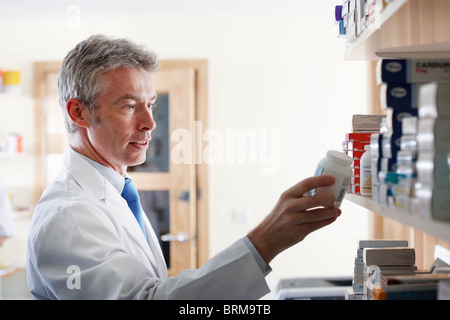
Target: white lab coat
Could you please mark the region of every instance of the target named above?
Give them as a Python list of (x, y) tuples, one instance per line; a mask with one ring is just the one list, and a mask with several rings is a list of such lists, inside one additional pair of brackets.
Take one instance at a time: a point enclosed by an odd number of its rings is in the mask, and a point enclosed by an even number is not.
[(168, 278), (166, 265), (155, 234), (144, 214), (148, 241), (118, 190), (106, 179), (83, 157), (69, 148), (65, 155), (63, 171), (46, 189), (34, 212), (29, 233), (27, 249), (27, 273), (29, 287), (35, 299), (257, 299), (269, 292), (264, 276), (248, 247), (241, 239), (214, 257), (198, 270), (186, 270), (176, 277)]

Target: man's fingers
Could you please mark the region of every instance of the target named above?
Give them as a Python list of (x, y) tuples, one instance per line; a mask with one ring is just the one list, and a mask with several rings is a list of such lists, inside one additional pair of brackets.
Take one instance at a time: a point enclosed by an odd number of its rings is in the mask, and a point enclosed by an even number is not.
[(304, 224), (314, 223), (330, 219), (335, 219), (340, 216), (341, 212), (341, 210), (337, 208), (316, 208), (306, 212), (304, 212), (298, 213), (298, 217), (299, 223)]
[(335, 202), (335, 196), (331, 194), (321, 193), (314, 197), (306, 197), (302, 195), (312, 189), (331, 185), (336, 182), (334, 176), (318, 176), (305, 179), (283, 193), (272, 212), (252, 231), (247, 235), (253, 244), (266, 262), (268, 263), (280, 252), (300, 241), (309, 234), (314, 231), (332, 223), (340, 215), (341, 211), (334, 206)]
[(330, 186), (335, 183), (335, 178), (332, 176), (322, 175), (324, 176), (316, 176), (307, 178), (301, 181), (286, 191), (285, 195), (298, 198), (302, 196), (307, 192), (311, 190), (316, 188)]
[(335, 202), (336, 200), (334, 196), (330, 194), (319, 194), (314, 197), (310, 197), (290, 198), (286, 204), (286, 208), (290, 211), (297, 212), (307, 211), (307, 210), (318, 207), (335, 207)]

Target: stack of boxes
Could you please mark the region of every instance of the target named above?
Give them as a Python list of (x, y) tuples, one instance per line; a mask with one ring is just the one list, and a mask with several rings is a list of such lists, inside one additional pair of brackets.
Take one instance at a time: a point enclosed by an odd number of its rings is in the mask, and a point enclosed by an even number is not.
[(419, 116), (417, 128), (417, 145), (418, 149), (417, 160), (417, 183), (415, 187), (415, 193), (418, 205), (417, 209), (421, 215), (427, 218), (438, 219), (450, 219), (450, 176), (449, 178), (450, 168), (450, 84), (436, 83), (431, 83), (421, 86), (419, 96)]
[(339, 31), (338, 36), (346, 39), (347, 44), (354, 42), (362, 33), (365, 29), (370, 28), (378, 29), (381, 21), (380, 15), (383, 9), (390, 3), (394, 2), (396, 0), (343, 0), (341, 5), (335, 6), (335, 20), (339, 27), (338, 30)]
[[(374, 200), (383, 206), (400, 208), (409, 210), (409, 205), (410, 191), (414, 182), (415, 174), (407, 170), (410, 166), (415, 164), (416, 154), (416, 150), (409, 148), (409, 144), (403, 142), (410, 142), (414, 140), (415, 130), (414, 124), (418, 114), (418, 106), (417, 102), (419, 85), (415, 83), (409, 83), (393, 77), (386, 76), (379, 79), (381, 86), (380, 94), (381, 107), (387, 114), (386, 121), (382, 123), (378, 137), (378, 141), (375, 141), (376, 137), (372, 140), (372, 152), (378, 148), (378, 157), (376, 160), (377, 165), (373, 169), (377, 174), (373, 176), (372, 183), (372, 188), (376, 194)], [(394, 60), (384, 60), (379, 67), (382, 70), (390, 69), (389, 62)], [(408, 140), (407, 135), (411, 135), (412, 139)]]
[(414, 191), (417, 175), (416, 167), (417, 155), (417, 117), (413, 116), (409, 117), (402, 118), (402, 134), (400, 140), (400, 149), (397, 154), (396, 172), (397, 184), (395, 190), (395, 198), (394, 207), (399, 210), (409, 212), (413, 211)]
[[(370, 275), (371, 276), (369, 267), (371, 267), (364, 262), (364, 250), (370, 248), (389, 248), (400, 247), (404, 248), (408, 247), (408, 240), (360, 240), (358, 244), (357, 253), (355, 259), (354, 272), (352, 284), (352, 289), (347, 290), (345, 297), (348, 300), (360, 300), (367, 299), (367, 287)], [(393, 274), (398, 272), (394, 268), (384, 268), (384, 273), (389, 274)], [(398, 273), (405, 273), (404, 268), (402, 268)], [(413, 270), (413, 271), (417, 270), (416, 266)]]
[(353, 159), (352, 170), (353, 168), (353, 174), (351, 182), (349, 185), (347, 192), (359, 195), (361, 195), (360, 177), (361, 173), (360, 166), (360, 162), (361, 158), (364, 153), (365, 146), (370, 144), (370, 139), (371, 133), (347, 133), (345, 137), (345, 141), (343, 143), (343, 152)]
[(450, 146), (450, 78), (447, 71), (450, 67), (450, 59), (383, 59), (379, 64), (378, 80), (381, 86), (380, 92), (381, 107), (386, 116), (366, 115), (353, 115), (353, 131), (347, 134), (343, 146), (344, 153), (353, 158), (353, 178), (347, 192), (361, 195), (361, 159), (366, 145), (370, 145), (372, 189), (372, 199), (380, 205), (418, 214), (430, 219), (450, 219)]
[(356, 28), (357, 24), (356, 3), (360, 1), (352, 0), (345, 0), (342, 4), (335, 7), (335, 18), (336, 22), (339, 26), (339, 32), (338, 36), (346, 39), (347, 43), (353, 42), (358, 36)]
[(420, 59), (401, 59), (395, 60), (385, 59), (380, 61), (378, 79), (381, 85), (381, 104), (387, 115), (386, 120), (381, 125), (379, 133), (372, 136), (371, 142), (372, 164), (372, 199), (381, 205), (419, 214), (432, 219), (450, 219), (450, 182), (449, 178), (450, 150), (450, 80), (446, 71), (450, 66), (450, 60)]
[(361, 158), (365, 151), (365, 146), (370, 144), (372, 134), (379, 133), (380, 124), (384, 116), (382, 115), (364, 115), (359, 114), (353, 115), (352, 124), (352, 132), (346, 134), (343, 144), (343, 152), (353, 159), (352, 170), (353, 168), (353, 173), (352, 180), (347, 191), (349, 193), (361, 195)]

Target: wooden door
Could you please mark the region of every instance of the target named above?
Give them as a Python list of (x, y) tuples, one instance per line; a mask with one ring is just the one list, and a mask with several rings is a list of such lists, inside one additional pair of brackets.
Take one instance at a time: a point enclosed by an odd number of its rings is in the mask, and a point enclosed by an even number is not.
[[(199, 61), (178, 61), (162, 62), (162, 68), (155, 76), (156, 91), (158, 95), (157, 106), (154, 111), (156, 128), (153, 132), (145, 164), (128, 168), (129, 174), (137, 186), (141, 197), (143, 207), (159, 239), (168, 267), (168, 275), (177, 275), (182, 269), (196, 268), (208, 260), (207, 177), (207, 170), (204, 165), (196, 164), (194, 158), (194, 123), (201, 120), (205, 126), (207, 117), (206, 104), (206, 62)], [(38, 185), (36, 194), (40, 197), (46, 185), (56, 172), (52, 170), (60, 161), (64, 150), (67, 145), (61, 111), (57, 101), (56, 81), (60, 66), (59, 62), (35, 63), (36, 147), (37, 152), (36, 171)], [(205, 190), (200, 197), (197, 190)]]
[(129, 175), (135, 183), (139, 191), (143, 208), (152, 224), (161, 244), (170, 275), (177, 274), (184, 269), (196, 268), (196, 201), (189, 201), (196, 198), (196, 168), (193, 158), (193, 125), (195, 121), (195, 73), (188, 69), (172, 69), (159, 71), (155, 76), (156, 89), (158, 97), (154, 111), (154, 118), (156, 122), (156, 127), (152, 134), (152, 140), (148, 149), (146, 161), (141, 165), (128, 168)]

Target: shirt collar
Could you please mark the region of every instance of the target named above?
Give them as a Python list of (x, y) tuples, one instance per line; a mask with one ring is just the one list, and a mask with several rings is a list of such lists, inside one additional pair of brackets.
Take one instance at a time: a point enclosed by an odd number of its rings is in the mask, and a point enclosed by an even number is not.
[(124, 177), (114, 170), (99, 163), (83, 155), (72, 149), (73, 151), (77, 153), (83, 158), (89, 162), (104, 178), (110, 182), (117, 191), (121, 194), (123, 190), (125, 181)]

